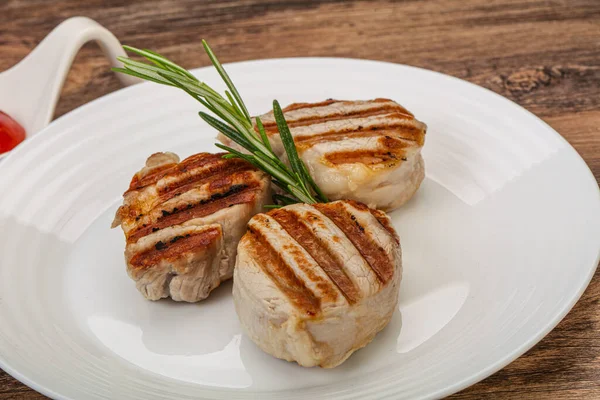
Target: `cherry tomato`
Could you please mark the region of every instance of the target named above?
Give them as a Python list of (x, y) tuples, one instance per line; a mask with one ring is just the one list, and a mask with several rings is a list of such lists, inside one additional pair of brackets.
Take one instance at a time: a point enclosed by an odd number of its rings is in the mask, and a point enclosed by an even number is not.
[(24, 128), (8, 115), (0, 111), (0, 154), (7, 152), (11, 150), (24, 140), (26, 135)]

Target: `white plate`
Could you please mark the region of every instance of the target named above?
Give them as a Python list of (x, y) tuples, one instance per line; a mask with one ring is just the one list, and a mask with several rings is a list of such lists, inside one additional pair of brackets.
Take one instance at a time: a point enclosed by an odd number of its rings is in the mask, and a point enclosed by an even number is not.
[[(580, 157), (558, 134), (539, 119), (513, 103), (480, 87), (434, 72), (388, 63), (341, 59), (287, 59), (238, 63), (227, 67), (253, 114), (267, 111), (275, 97), (283, 104), (295, 101), (316, 101), (331, 97), (343, 99), (394, 98), (429, 125), (424, 153), (428, 177), (414, 199), (391, 215), (403, 241), (405, 273), (401, 288), (400, 311), (374, 342), (334, 370), (308, 369), (267, 356), (241, 334), (230, 296), (231, 284), (225, 284), (206, 301), (196, 304), (145, 301), (126, 274), (122, 255), (124, 242), (121, 230), (109, 230), (110, 222), (130, 178), (152, 152), (168, 150), (184, 155), (213, 149), (214, 133), (196, 115), (201, 106), (178, 90), (146, 83), (106, 96), (63, 117), (12, 153), (0, 166), (0, 366), (21, 381), (52, 397), (77, 399), (306, 398), (435, 398), (455, 392), (497, 371), (533, 346), (563, 318), (585, 289), (598, 263), (600, 230), (600, 198), (597, 183)], [(209, 83), (220, 82), (214, 69), (200, 69), (195, 72)]]

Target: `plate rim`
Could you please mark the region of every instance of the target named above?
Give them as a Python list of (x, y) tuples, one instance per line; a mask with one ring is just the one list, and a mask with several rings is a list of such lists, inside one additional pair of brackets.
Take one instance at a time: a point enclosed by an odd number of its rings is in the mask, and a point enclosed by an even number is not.
[[(358, 63), (405, 68), (433, 74), (471, 86), (484, 91), (502, 101), (511, 103), (522, 111), (534, 118), (563, 142), (573, 153), (590, 178), (595, 181), (598, 196), (600, 200), (600, 187), (591, 169), (575, 148), (555, 129), (538, 116), (519, 104), (487, 88), (454, 76), (426, 68), (385, 61), (345, 57), (284, 57), (247, 60), (223, 64), (225, 68), (232, 67), (239, 68), (245, 65), (282, 62), (286, 63), (303, 62), (317, 64), (324, 61)], [(595, 274), (600, 262), (600, 244), (595, 263), (590, 269), (581, 286), (546, 323), (544, 327), (513, 351), (489, 365), (481, 371), (455, 383), (430, 394), (432, 398), (449, 395), (460, 391), (486, 378), (499, 371), (531, 349), (538, 343), (562, 321), (584, 294)], [(122, 87), (114, 91), (101, 96), (74, 109), (62, 115), (54, 120), (47, 126), (27, 139), (13, 150), (0, 157), (0, 172), (7, 163), (22, 152), (27, 151), (32, 146), (36, 146), (37, 137), (44, 137), (52, 126), (85, 111), (90, 108), (111, 100), (113, 96), (121, 95), (126, 90), (134, 91), (138, 84), (126, 87)], [(9, 365), (0, 352), (0, 369), (27, 386), (51, 398), (73, 400), (73, 398), (60, 394), (51, 389), (38, 384)], [(190, 69), (191, 73), (212, 69), (211, 65)], [(140, 82), (144, 85), (152, 85), (152, 82)]]

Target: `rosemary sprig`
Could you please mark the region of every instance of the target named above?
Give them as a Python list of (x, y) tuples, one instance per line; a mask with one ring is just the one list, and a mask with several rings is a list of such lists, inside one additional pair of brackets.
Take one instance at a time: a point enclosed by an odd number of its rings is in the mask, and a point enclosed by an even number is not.
[(304, 163), (299, 157), (290, 131), (278, 101), (273, 100), (273, 110), (282, 143), (290, 165), (284, 164), (273, 151), (261, 120), (256, 117), (256, 133), (249, 113), (239, 93), (225, 70), (206, 41), (202, 40), (202, 44), (212, 63), (227, 86), (224, 97), (205, 83), (200, 81), (190, 72), (156, 52), (124, 46), (125, 50), (143, 57), (148, 62), (139, 62), (126, 57), (117, 57), (123, 64), (123, 68), (114, 68), (112, 70), (157, 83), (180, 88), (198, 101), (213, 114), (199, 112), (200, 117), (211, 126), (223, 134), (249, 153), (247, 154), (223, 144), (216, 144), (216, 146), (228, 152), (223, 158), (242, 158), (270, 175), (273, 183), (284, 190), (288, 195), (277, 194), (272, 197), (276, 204), (268, 207), (278, 207), (299, 202), (309, 203), (328, 202), (327, 198), (314, 181)]

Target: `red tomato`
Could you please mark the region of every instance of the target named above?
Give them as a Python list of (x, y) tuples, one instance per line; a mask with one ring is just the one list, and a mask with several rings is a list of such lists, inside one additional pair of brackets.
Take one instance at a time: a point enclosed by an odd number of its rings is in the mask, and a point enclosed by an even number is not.
[(26, 135), (24, 128), (13, 119), (6, 114), (0, 111), (0, 154), (11, 150), (24, 140)]

